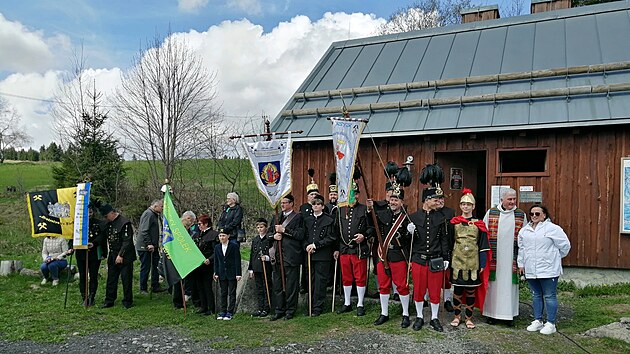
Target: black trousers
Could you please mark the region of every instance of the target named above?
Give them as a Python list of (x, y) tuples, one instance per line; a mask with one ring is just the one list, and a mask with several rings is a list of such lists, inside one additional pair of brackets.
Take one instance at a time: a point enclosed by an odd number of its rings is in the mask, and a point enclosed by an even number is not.
[[(79, 271), (79, 286), (81, 295), (83, 299), (86, 299), (86, 295), (90, 296), (94, 296), (96, 294), (98, 287), (98, 274), (101, 262), (96, 256), (93, 258), (88, 258), (87, 271), (86, 268), (86, 264), (85, 259), (77, 260), (77, 267)], [(86, 283), (88, 280), (88, 274), (89, 276), (88, 294), (86, 294)]]
[[(270, 306), (267, 295), (267, 289), (272, 290), (273, 288), (271, 279), (272, 275), (271, 267), (267, 267), (267, 280), (266, 278), (267, 285), (265, 285), (265, 277), (263, 272), (254, 272), (254, 277), (256, 288), (258, 310), (268, 312), (270, 312)], [(269, 300), (271, 300), (272, 295), (269, 293)]]
[(235, 309), (236, 297), (236, 293), (237, 279), (230, 279), (228, 280), (219, 280), (221, 294), (220, 301), (220, 312), (226, 312), (234, 314)]
[(212, 286), (213, 278), (213, 265), (203, 265), (203, 264), (191, 273), (194, 280), (195, 286), (194, 288), (197, 292), (197, 297), (200, 303), (200, 310), (215, 312), (215, 298)]
[(273, 284), (275, 303), (275, 312), (278, 314), (289, 314), (293, 315), (296, 311), (299, 295), (300, 266), (289, 266), (285, 264), (284, 269), (286, 285), (286, 291), (283, 291), (282, 280), (281, 275), (282, 275), (279, 263), (275, 264), (273, 274)]
[(170, 288), (170, 290), (172, 294), (172, 300), (174, 307), (179, 308), (183, 308), (184, 306), (184, 298), (182, 294), (182, 281), (180, 281), (176, 283)]
[(118, 280), (120, 277), (123, 287), (123, 299), (122, 301), (123, 305), (130, 306), (133, 302), (132, 288), (133, 268), (133, 261), (125, 261), (121, 264), (115, 264), (116, 254), (110, 254), (107, 260), (108, 269), (108, 273), (106, 285), (106, 289), (105, 304), (113, 304), (117, 298), (118, 284)]
[(308, 264), (307, 257), (305, 254), (304, 256), (301, 267), (300, 286), (300, 290), (304, 293), (308, 292)]
[(330, 261), (315, 261), (311, 260), (311, 280), (312, 292), (311, 296), (312, 306), (312, 312), (321, 314), (323, 311), (324, 305), (326, 298), (326, 292), (329, 274), (332, 266)]

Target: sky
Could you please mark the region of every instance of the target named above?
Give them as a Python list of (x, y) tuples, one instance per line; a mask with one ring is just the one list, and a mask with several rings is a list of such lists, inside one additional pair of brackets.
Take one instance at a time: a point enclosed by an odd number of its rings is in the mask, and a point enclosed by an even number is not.
[[(208, 69), (216, 73), (218, 100), (227, 119), (249, 121), (264, 114), (274, 118), (332, 43), (336, 41), (370, 36), (395, 11), (410, 4), (413, 0), (155, 0), (148, 1), (92, 0), (1, 0), (0, 5), (0, 95), (21, 115), (21, 123), (33, 140), (30, 146), (38, 148), (58, 139), (52, 128), (51, 102), (69, 70), (73, 70), (72, 57), (82, 49), (89, 73), (94, 79), (98, 90), (107, 94), (115, 91), (120, 84), (122, 74), (130, 67), (143, 48), (157, 36), (163, 37), (169, 31), (185, 40), (201, 57)], [(485, 1), (474, 1), (485, 6)]]

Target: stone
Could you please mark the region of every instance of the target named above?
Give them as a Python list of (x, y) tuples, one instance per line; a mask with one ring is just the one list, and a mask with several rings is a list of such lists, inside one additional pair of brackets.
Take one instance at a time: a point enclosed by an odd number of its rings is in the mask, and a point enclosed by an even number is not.
[(594, 337), (608, 337), (613, 338), (624, 341), (627, 343), (630, 343), (630, 318), (623, 318), (618, 322), (617, 322), (595, 328), (589, 330), (584, 333), (584, 335)]
[(10, 275), (13, 271), (13, 262), (15, 261), (9, 260), (5, 261), (1, 261), (0, 264), (0, 276), (6, 276)]
[(23, 262), (21, 261), (16, 260), (14, 261), (13, 262), (13, 267), (14, 271), (19, 273), (23, 268)]
[(20, 272), (20, 275), (24, 276), (39, 277), (41, 276), (41, 273), (38, 271), (26, 268), (22, 268)]

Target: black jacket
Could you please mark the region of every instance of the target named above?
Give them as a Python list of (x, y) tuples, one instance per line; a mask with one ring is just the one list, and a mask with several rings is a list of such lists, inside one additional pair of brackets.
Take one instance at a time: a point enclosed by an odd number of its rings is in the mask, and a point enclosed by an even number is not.
[(419, 264), (426, 265), (429, 259), (441, 257), (445, 260), (450, 260), (451, 252), (451, 242), (448, 235), (453, 235), (453, 228), (451, 224), (444, 221), (444, 215), (438, 211), (432, 211), (428, 213), (421, 209), (410, 215), (411, 221), (415, 224), (416, 228), (413, 237), (412, 261)]
[(100, 220), (94, 219), (89, 219), (88, 242), (93, 244), (93, 247), (86, 250), (80, 249), (75, 250), (76, 257), (77, 261), (85, 261), (86, 253), (87, 253), (89, 262), (98, 260), (98, 251), (102, 246), (104, 242), (104, 234), (102, 231), (101, 226), (102, 224)]
[[(261, 255), (269, 256), (269, 249), (271, 241), (268, 237), (268, 235), (266, 235), (261, 238), (260, 235), (255, 235), (252, 239), (250, 259), (248, 270), (256, 272), (263, 272), (263, 263), (261, 260)], [(271, 266), (269, 262), (265, 262), (267, 267)]]
[(304, 250), (309, 244), (314, 244), (316, 248), (314, 253), (311, 256), (311, 260), (318, 261), (332, 261), (333, 257), (334, 245), (336, 245), (338, 237), (338, 233), (335, 227), (334, 219), (329, 215), (323, 212), (317, 219), (314, 215), (310, 215), (304, 219), (304, 226), (306, 234), (304, 245)]
[[(370, 253), (370, 247), (367, 241), (372, 237), (374, 229), (368, 216), (367, 206), (359, 203), (351, 207), (342, 207), (337, 209), (339, 214), (335, 218), (335, 229), (339, 230), (340, 234), (339, 250), (341, 254), (359, 254), (359, 258), (366, 258)], [(364, 235), (365, 240), (359, 244), (353, 241), (354, 235), (359, 233)], [(360, 248), (360, 253), (358, 252)]]
[[(404, 215), (404, 219), (395, 233), (387, 249), (387, 260), (392, 262), (407, 261), (409, 260), (409, 251), (411, 238), (407, 230), (407, 226), (410, 220)], [(388, 208), (376, 212), (378, 222), (381, 233), (382, 242), (386, 241), (387, 236), (400, 214), (395, 214)]]
[[(305, 236), (303, 225), (303, 220), (300, 214), (294, 211), (286, 217), (288, 218), (292, 214), (296, 214), (285, 227), (285, 231), (283, 234), (282, 243), (283, 259), (285, 266), (300, 266), (304, 258), (304, 254), (303, 243)], [(271, 231), (269, 235), (271, 246), (278, 244), (273, 239), (276, 222), (275, 215), (271, 224)], [(280, 213), (280, 219), (278, 224), (282, 224), (285, 219), (285, 217)], [(280, 259), (278, 254), (276, 257), (276, 264), (279, 264)], [(279, 252), (278, 248), (276, 246), (276, 252)]]
[(134, 248), (133, 239), (133, 228), (131, 222), (125, 217), (120, 214), (114, 221), (105, 224), (104, 235), (107, 239), (108, 251), (109, 256), (114, 258), (119, 255), (123, 258), (124, 262), (133, 261), (137, 259), (136, 253)]
[(240, 276), (242, 275), (239, 245), (229, 240), (225, 256), (223, 253), (221, 243), (215, 244), (214, 257), (214, 274), (218, 276), (220, 280), (236, 280), (236, 276)]
[(237, 237), (238, 231), (242, 226), (243, 214), (243, 210), (239, 203), (233, 207), (229, 207), (226, 205), (224, 205), (222, 214), (220, 216), (217, 227), (217, 230), (224, 229), (224, 232), (230, 236), (230, 240), (235, 240)]

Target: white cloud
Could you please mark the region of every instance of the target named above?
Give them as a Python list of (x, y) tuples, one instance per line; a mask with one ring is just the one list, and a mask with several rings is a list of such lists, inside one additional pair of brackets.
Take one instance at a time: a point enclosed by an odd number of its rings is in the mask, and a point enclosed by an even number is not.
[(369, 36), (385, 20), (376, 18), (372, 15), (337, 13), (326, 13), (322, 18), (314, 22), (305, 16), (296, 16), (288, 22), (282, 22), (270, 32), (264, 33), (262, 27), (245, 20), (224, 22), (201, 33), (192, 31), (178, 34), (199, 52), (210, 69), (217, 71), (219, 99), (223, 101), (223, 111), (228, 115), (252, 115), (259, 116), (263, 112), (274, 118), (332, 43), (336, 41)]
[[(370, 36), (384, 20), (365, 14), (327, 13), (320, 19), (312, 22), (307, 16), (296, 16), (288, 22), (282, 22), (266, 34), (261, 26), (246, 20), (223, 22), (202, 32), (177, 33), (173, 35), (185, 39), (190, 46), (200, 54), (208, 68), (217, 73), (217, 92), (225, 114), (229, 116), (260, 116), (262, 112), (274, 118), (334, 41)], [(42, 73), (35, 73), (33, 68), (30, 73), (15, 73), (0, 81), (0, 92), (43, 99), (52, 99), (63, 76), (60, 71), (49, 70)], [(55, 140), (50, 113), (50, 103), (7, 96), (3, 96), (21, 113), (23, 123), (34, 140), (32, 146), (37, 147)], [(106, 94), (114, 91), (120, 83), (120, 68), (106, 69), (90, 69), (85, 74), (96, 78), (97, 89)], [(40, 53), (50, 53), (42, 43)], [(0, 51), (0, 59), (4, 55), (5, 51)]]
[(178, 0), (178, 8), (183, 11), (188, 12), (193, 12), (197, 10), (206, 6), (209, 0)]
[(56, 51), (61, 51), (68, 48), (69, 41), (66, 36), (58, 35), (52, 37), (46, 38), (41, 31), (33, 31), (28, 29), (19, 22), (9, 21), (0, 12), (0, 71), (11, 72), (21, 72), (25, 73), (35, 71), (39, 72), (44, 71), (54, 65), (56, 58)]
[(237, 9), (243, 11), (247, 15), (260, 15), (262, 12), (262, 6), (259, 0), (229, 0), (227, 3), (229, 7)]

